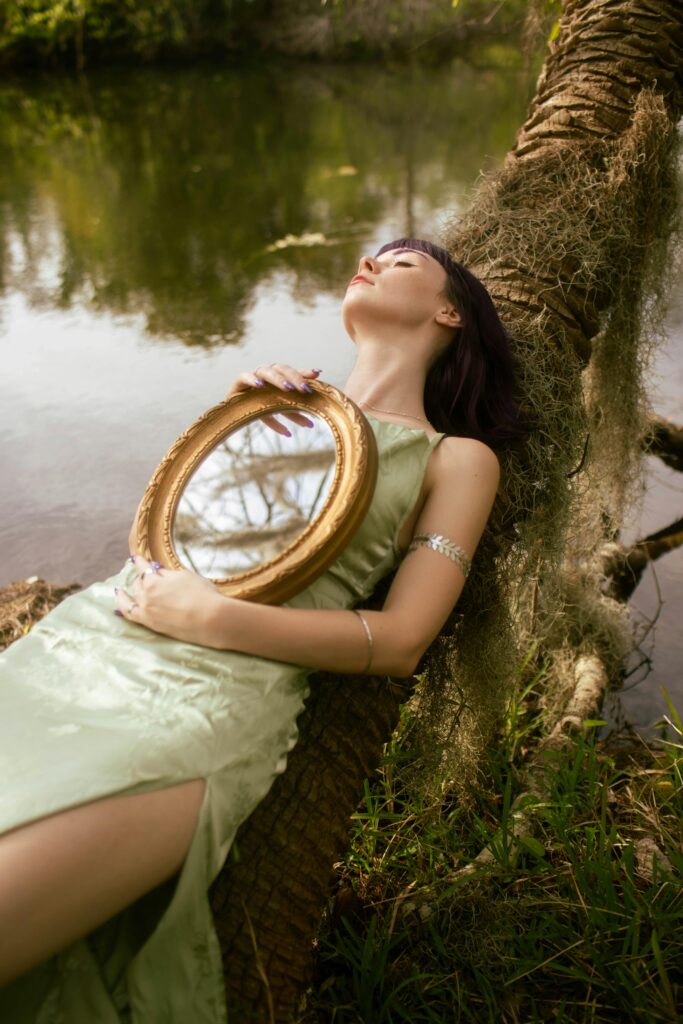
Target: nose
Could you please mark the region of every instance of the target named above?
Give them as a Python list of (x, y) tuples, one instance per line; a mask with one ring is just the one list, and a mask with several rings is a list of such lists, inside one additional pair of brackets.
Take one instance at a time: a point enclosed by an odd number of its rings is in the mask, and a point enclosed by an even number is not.
[(378, 272), (378, 262), (372, 257), (365, 255), (361, 257), (358, 268), (358, 273), (360, 274), (368, 272), (374, 274)]

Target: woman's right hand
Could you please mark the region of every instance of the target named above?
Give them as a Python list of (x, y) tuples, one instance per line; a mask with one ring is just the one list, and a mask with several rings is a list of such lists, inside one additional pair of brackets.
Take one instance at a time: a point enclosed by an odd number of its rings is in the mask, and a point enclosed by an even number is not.
[[(228, 399), (254, 388), (261, 388), (268, 384), (288, 392), (297, 391), (308, 394), (311, 390), (308, 380), (317, 380), (321, 370), (315, 369), (300, 370), (285, 364), (269, 364), (259, 366), (252, 372), (244, 372), (235, 379), (225, 397)], [(275, 415), (267, 415), (262, 417), (263, 422), (276, 432), (286, 436), (291, 436), (291, 432)], [(280, 414), (297, 425), (310, 427), (314, 425), (313, 420), (301, 413), (294, 411)]]

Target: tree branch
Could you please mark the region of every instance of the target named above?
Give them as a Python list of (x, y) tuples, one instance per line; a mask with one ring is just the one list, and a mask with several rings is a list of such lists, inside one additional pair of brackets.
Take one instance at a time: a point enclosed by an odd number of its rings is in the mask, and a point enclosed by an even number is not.
[(603, 573), (610, 580), (607, 592), (609, 596), (621, 601), (627, 601), (637, 586), (647, 565), (667, 553), (683, 545), (683, 518), (680, 518), (664, 528), (639, 540), (629, 547), (614, 543), (606, 545), (603, 549)]
[(656, 455), (668, 466), (677, 471), (683, 471), (683, 427), (659, 415), (653, 415), (649, 423), (649, 427), (645, 442), (645, 451), (649, 454)]

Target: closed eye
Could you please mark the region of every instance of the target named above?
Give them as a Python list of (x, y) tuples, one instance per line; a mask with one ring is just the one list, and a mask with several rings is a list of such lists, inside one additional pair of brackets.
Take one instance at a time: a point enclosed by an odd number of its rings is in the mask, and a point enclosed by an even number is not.
[(408, 261), (400, 261), (398, 260), (392, 265), (397, 266), (407, 266), (414, 267), (415, 265)]

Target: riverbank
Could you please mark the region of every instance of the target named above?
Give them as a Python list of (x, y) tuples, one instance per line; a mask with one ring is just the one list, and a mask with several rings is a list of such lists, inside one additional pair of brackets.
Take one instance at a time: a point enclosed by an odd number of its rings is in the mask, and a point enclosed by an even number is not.
[(276, 55), (320, 60), (383, 59), (397, 58), (435, 62), (461, 54), (469, 45), (490, 39), (547, 32), (547, 13), (542, 17), (540, 4), (530, 12), (522, 0), (493, 5), (486, 0), (461, 0), (452, 4), (439, 0), (363, 0), (238, 0), (217, 4), (204, 0), (159, 0), (113, 5), (106, 0), (75, 0), (59, 4), (46, 0), (14, 0), (0, 16), (0, 69), (34, 67), (92, 68), (119, 62), (138, 64), (197, 60), (241, 54)]

